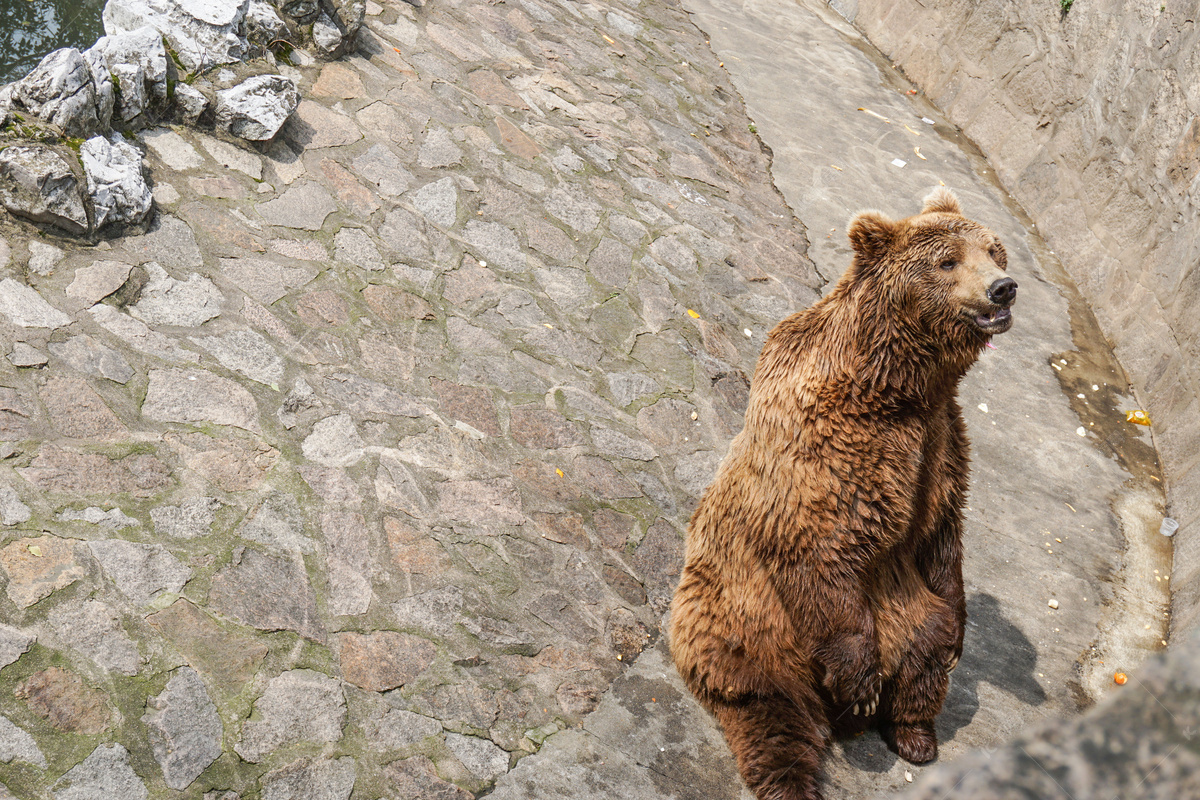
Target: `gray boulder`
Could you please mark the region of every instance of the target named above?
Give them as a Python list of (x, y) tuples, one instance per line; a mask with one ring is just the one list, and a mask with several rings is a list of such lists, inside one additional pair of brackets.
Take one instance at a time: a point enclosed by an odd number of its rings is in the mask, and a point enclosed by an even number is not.
[(108, 224), (138, 224), (149, 216), (152, 206), (152, 194), (144, 178), (142, 168), (142, 156), (138, 149), (123, 139), (120, 134), (114, 133), (108, 138), (97, 136), (88, 139), (79, 150), (93, 208), (94, 229), (98, 230)]
[(131, 32), (101, 37), (85, 54), (99, 60), (104, 65), (104, 69), (118, 78), (120, 98), (118, 108), (121, 118), (126, 121), (132, 120), (144, 112), (152, 97), (163, 98), (167, 97), (168, 59), (161, 34), (154, 27), (146, 26)]
[(344, 37), (342, 32), (326, 13), (321, 13), (313, 24), (312, 29), (312, 36), (314, 44), (320, 57), (327, 60), (332, 60), (338, 57), (344, 49)]
[(113, 35), (131, 33), (149, 25), (165, 36), (185, 68), (193, 73), (216, 65), (237, 62), (245, 56), (245, 42), (239, 35), (245, 16), (249, 0), (109, 0), (103, 10), (103, 21), (106, 34)]
[(174, 96), (174, 101), (183, 121), (189, 124), (195, 124), (207, 109), (209, 105), (209, 100), (203, 93), (188, 84), (179, 83), (175, 85)]
[(353, 49), (365, 17), (365, 0), (324, 0), (324, 10), (313, 24), (312, 35), (319, 57), (328, 60), (334, 59)]
[(280, 75), (261, 75), (249, 78), (236, 86), (217, 92), (216, 109), (216, 123), (217, 127), (241, 138), (252, 141), (265, 141), (272, 138), (299, 104), (299, 95), (295, 83), (290, 79)]
[(306, 22), (311, 21), (320, 10), (320, 6), (317, 0), (280, 0), (278, 7), (283, 14), (300, 22)]
[(0, 202), (10, 213), (38, 222), (52, 224), (73, 234), (82, 234), (88, 231), (88, 220), (80, 183), (66, 159), (52, 148), (40, 145), (17, 145), (0, 150)]
[[(98, 115), (98, 95), (103, 94), (103, 87), (98, 85), (87, 59), (76, 48), (63, 48), (49, 53), (26, 77), (14, 84), (11, 96), (12, 102), (42, 120), (58, 127), (68, 136), (86, 136), (107, 125), (109, 120)], [(111, 113), (111, 84), (105, 71), (98, 80), (108, 85), (108, 108)]]
[(277, 12), (274, 6), (266, 0), (250, 0), (245, 19), (245, 33), (246, 39), (253, 43), (265, 47), (277, 40), (288, 39), (290, 31), (287, 25)]

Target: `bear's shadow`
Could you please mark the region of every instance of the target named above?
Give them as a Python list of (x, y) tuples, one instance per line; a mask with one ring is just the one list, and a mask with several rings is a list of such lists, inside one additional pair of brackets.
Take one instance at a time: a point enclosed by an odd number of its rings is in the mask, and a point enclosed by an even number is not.
[[(979, 708), (978, 687), (981, 682), (987, 682), (1031, 706), (1041, 705), (1046, 699), (1045, 691), (1035, 678), (1037, 654), (1035, 647), (1020, 629), (1004, 617), (997, 599), (990, 594), (978, 593), (967, 598), (968, 621), (962, 658), (952, 677), (950, 688), (942, 712), (936, 721), (939, 743), (951, 741), (960, 729), (970, 724)], [(898, 760), (872, 729), (864, 735), (842, 741), (841, 746), (846, 761), (860, 770), (881, 773), (889, 771)]]

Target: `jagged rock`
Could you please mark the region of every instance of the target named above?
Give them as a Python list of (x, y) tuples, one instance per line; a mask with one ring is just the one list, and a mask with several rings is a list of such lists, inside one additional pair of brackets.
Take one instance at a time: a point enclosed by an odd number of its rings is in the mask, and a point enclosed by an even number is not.
[(175, 85), (174, 99), (183, 121), (188, 124), (195, 124), (207, 109), (209, 105), (209, 100), (203, 93), (189, 85), (181, 83)]
[(343, 33), (330, 18), (327, 14), (321, 13), (313, 24), (312, 31), (313, 42), (322, 58), (329, 60), (337, 58), (341, 51), (343, 43)]
[(289, 31), (287, 24), (280, 18), (274, 6), (266, 0), (250, 0), (245, 19), (245, 36), (249, 41), (264, 47), (277, 40), (287, 38)]
[(143, 176), (141, 152), (115, 132), (108, 138), (96, 136), (89, 139), (80, 147), (80, 155), (87, 182), (87, 189), (93, 204), (94, 229), (98, 230), (108, 224), (135, 224), (146, 220), (152, 208), (152, 194)]
[(126, 121), (133, 120), (146, 110), (151, 97), (165, 98), (167, 94), (168, 60), (161, 34), (153, 27), (146, 26), (132, 32), (102, 37), (84, 55), (99, 60), (105, 70), (116, 77), (119, 87), (119, 110), (121, 118)]
[(279, 9), (282, 13), (299, 21), (304, 22), (309, 21), (319, 10), (319, 5), (317, 0), (281, 0)]
[[(40, 119), (59, 127), (67, 136), (86, 136), (107, 125), (108, 119), (99, 119), (97, 101), (103, 90), (99, 91), (91, 66), (80, 51), (74, 48), (63, 48), (50, 53), (24, 78), (15, 84), (12, 93), (12, 101)], [(108, 93), (111, 102), (111, 82), (105, 70), (100, 78), (101, 82), (108, 82)]]
[(365, 0), (325, 0), (325, 6), (320, 15), (313, 24), (312, 35), (319, 56), (326, 60), (336, 59), (353, 48), (365, 16)]
[(50, 147), (39, 145), (17, 145), (0, 150), (0, 202), (9, 212), (36, 222), (52, 224), (74, 234), (87, 233), (88, 221), (80, 182), (63, 156)]
[(204, 769), (221, 755), (222, 724), (215, 705), (211, 701), (198, 673), (190, 667), (184, 666), (174, 673), (161, 694), (148, 700), (148, 709), (142, 720), (150, 731), (150, 738), (154, 756), (162, 768), (165, 782), (171, 789), (182, 790), (188, 787)]
[(272, 138), (299, 104), (299, 94), (293, 80), (280, 75), (261, 75), (249, 78), (236, 86), (217, 92), (216, 115), (216, 126), (235, 136), (252, 141), (265, 141)]
[(165, 36), (183, 66), (193, 73), (216, 65), (237, 62), (245, 56), (245, 42), (239, 35), (249, 0), (111, 0), (104, 6), (103, 19), (106, 34), (113, 35), (133, 32), (149, 25)]
[(167, 97), (169, 60), (163, 42), (162, 35), (153, 27), (148, 25), (126, 33), (108, 35), (100, 38), (89, 51), (101, 55), (110, 69), (116, 64), (136, 64), (142, 68), (146, 85), (156, 97), (163, 98)]

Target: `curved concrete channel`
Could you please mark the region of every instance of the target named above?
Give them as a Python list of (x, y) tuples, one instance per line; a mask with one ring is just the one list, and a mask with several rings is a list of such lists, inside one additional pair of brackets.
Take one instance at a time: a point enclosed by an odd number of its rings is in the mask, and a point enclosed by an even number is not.
[[(1075, 716), (1118, 690), (1112, 679), (1166, 646), (1171, 549), (1161, 535), (1162, 477), (1148, 431), (1123, 420), (1136, 403), (1091, 314), (1051, 253), (976, 152), (843, 20), (819, 1), (612, 3), (444, 1), (424, 7), (370, 3), (360, 51), (334, 63), (290, 69), (306, 99), (273, 145), (259, 153), (187, 128), (144, 132), (160, 221), (151, 232), (86, 247), (4, 219), (0, 381), (0, 568), (0, 782), (14, 797), (361, 798), (747, 798), (719, 731), (678, 681), (660, 635), (690, 512), (737, 428), (758, 346), (778, 319), (818, 298), (849, 262), (844, 223), (861, 207), (905, 217), (941, 182), (1004, 240), (1020, 290), (1015, 325), (970, 373), (961, 393), (974, 448), (965, 568), (970, 618), (964, 654), (939, 724), (942, 764), (992, 753), (1030, 725)], [(871, 733), (832, 750), (825, 779), (829, 799), (902, 791), (925, 771), (903, 764)]]

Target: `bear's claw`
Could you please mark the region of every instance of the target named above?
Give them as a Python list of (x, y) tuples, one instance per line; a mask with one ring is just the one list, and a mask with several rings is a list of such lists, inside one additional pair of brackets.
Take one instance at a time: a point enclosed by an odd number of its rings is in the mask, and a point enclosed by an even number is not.
[(951, 659), (947, 665), (945, 670), (948, 675), (953, 672), (959, 663), (960, 657), (957, 653)]

